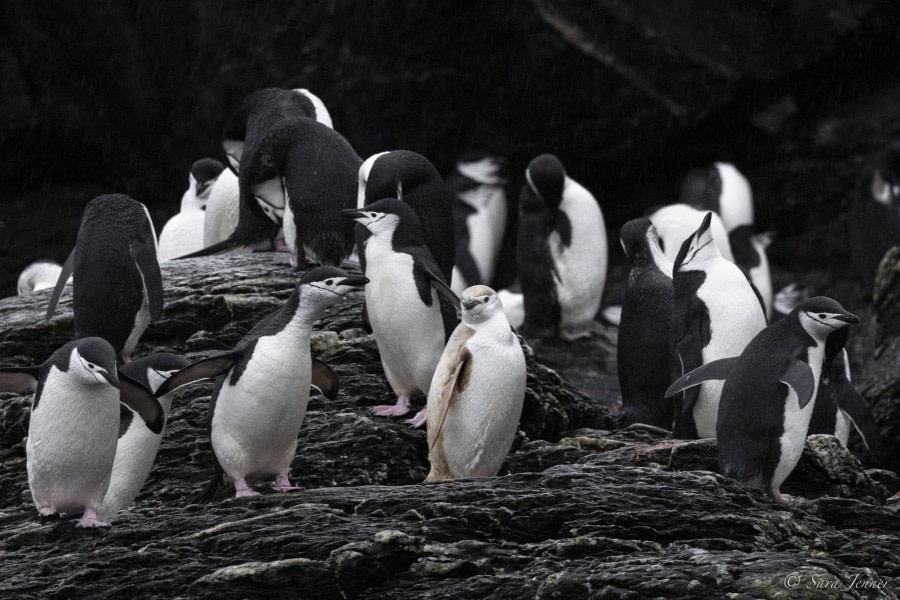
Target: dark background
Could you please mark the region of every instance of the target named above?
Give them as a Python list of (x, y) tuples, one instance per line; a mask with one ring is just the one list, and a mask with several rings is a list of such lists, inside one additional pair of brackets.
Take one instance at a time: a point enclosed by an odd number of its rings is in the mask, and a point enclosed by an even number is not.
[[(716, 160), (733, 161), (749, 178), (755, 190), (758, 226), (779, 233), (770, 257), (783, 278), (822, 270), (828, 277), (851, 278), (843, 217), (857, 174), (867, 160), (900, 133), (900, 15), (895, 2), (818, 0), (728, 1), (588, 0), (368, 2), (225, 2), (221, 0), (138, 2), (42, 2), (7, 0), (0, 4), (0, 217), (0, 295), (14, 295), (17, 273), (35, 258), (63, 260), (71, 250), (84, 204), (100, 193), (124, 192), (149, 206), (158, 230), (178, 208), (192, 160), (205, 156), (220, 158), (219, 136), (230, 113), (247, 93), (266, 86), (309, 88), (324, 100), (338, 129), (364, 158), (377, 151), (405, 148), (423, 153), (445, 174), (459, 154), (479, 145), (506, 154), (518, 174), (538, 152), (556, 152), (574, 177), (598, 195), (614, 237), (621, 223), (677, 196), (680, 179), (689, 168)], [(620, 260), (617, 244), (611, 244), (612, 259)]]

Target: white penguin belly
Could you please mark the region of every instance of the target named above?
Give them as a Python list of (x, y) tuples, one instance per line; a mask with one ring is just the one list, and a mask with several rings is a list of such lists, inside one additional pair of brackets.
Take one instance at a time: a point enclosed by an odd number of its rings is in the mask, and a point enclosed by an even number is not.
[(162, 439), (162, 433), (156, 434), (149, 430), (140, 416), (134, 414), (129, 430), (118, 441), (108, 489), (103, 499), (99, 513), (101, 517), (113, 517), (116, 513), (129, 507), (140, 491), (152, 467)]
[(818, 344), (808, 350), (808, 363), (812, 371), (815, 383), (810, 401), (804, 408), (800, 409), (797, 395), (793, 389), (788, 386), (788, 392), (784, 411), (783, 434), (779, 439), (780, 451), (779, 460), (773, 475), (771, 483), (771, 490), (778, 490), (783, 482), (796, 466), (801, 456), (805, 443), (818, 389), (820, 383), (821, 369), (824, 357), (824, 344)]
[(469, 234), (469, 251), (474, 260), (483, 281), (467, 282), (469, 286), (479, 284), (490, 285), (494, 275), (498, 253), (501, 245), (506, 222), (506, 207), (503, 189), (490, 186), (483, 186), (476, 189), (484, 196), (476, 213), (469, 215), (466, 221)]
[(568, 179), (560, 209), (566, 213), (571, 225), (571, 239), (568, 248), (563, 247), (557, 232), (550, 236), (550, 250), (556, 269), (557, 298), (561, 309), (561, 327), (584, 326), (595, 317), (600, 305), (606, 278), (608, 253), (605, 225), (602, 214), (594, 198), (578, 183)]
[(433, 373), (444, 349), (444, 329), (437, 294), (430, 288), (432, 303), (430, 307), (423, 304), (413, 279), (413, 259), (408, 253), (383, 253), (374, 260), (368, 256), (366, 274), (370, 281), (365, 288), (367, 308), (370, 321), (387, 379), (396, 394), (428, 393)]
[(514, 335), (510, 334), (512, 344), (492, 345), (478, 349), (477, 334), (466, 343), (473, 355), (471, 373), (467, 387), (450, 408), (442, 429), (442, 445), (447, 465), (454, 477), (489, 477), (497, 474), (506, 458), (515, 436), (521, 416), (526, 378), (524, 355)]
[(204, 224), (203, 245), (207, 247), (225, 240), (233, 233), (237, 226), (239, 214), (239, 186), (237, 176), (229, 169), (225, 169), (219, 176), (210, 191)]
[(304, 418), (309, 398), (310, 372), (311, 360), (308, 349), (304, 351), (289, 343), (281, 331), (280, 335), (263, 337), (258, 340), (252, 356), (236, 385), (230, 385), (231, 371), (227, 374), (216, 401), (211, 435), (214, 452), (226, 475), (233, 480), (241, 478), (250, 479), (272, 474), (286, 473), (295, 455), (298, 434)]
[(151, 321), (151, 317), (149, 309), (148, 290), (147, 292), (146, 283), (143, 279), (142, 274), (143, 295), (140, 308), (136, 314), (134, 324), (121, 352), (121, 356), (129, 356), (133, 353), (142, 334), (148, 327)]
[(160, 235), (158, 250), (158, 259), (160, 263), (201, 250), (204, 242), (204, 234), (205, 212), (201, 210), (187, 210), (173, 216), (165, 225)]
[(849, 437), (851, 421), (844, 412), (839, 409), (836, 409), (836, 422), (834, 436), (846, 447)]
[[(119, 419), (119, 391), (107, 384), (71, 389), (58, 373), (50, 373), (45, 383), (37, 410), (32, 412), (27, 443), (27, 468), (29, 485), (36, 508), (48, 507), (57, 512), (80, 513), (86, 508), (98, 508), (107, 490), (115, 454)], [(76, 393), (85, 397), (72, 398)]]

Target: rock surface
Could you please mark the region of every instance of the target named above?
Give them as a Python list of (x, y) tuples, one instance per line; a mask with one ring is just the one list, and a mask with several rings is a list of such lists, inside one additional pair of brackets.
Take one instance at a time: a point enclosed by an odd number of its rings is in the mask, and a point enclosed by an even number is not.
[[(291, 473), (301, 490), (285, 495), (258, 487), (265, 495), (251, 499), (222, 498), (204, 508), (189, 502), (210, 474), (211, 454), (204, 436), (209, 383), (179, 391), (156, 465), (136, 504), (107, 530), (79, 531), (68, 521), (39, 521), (28, 496), (22, 440), (27, 431), (28, 398), (5, 394), (0, 402), (0, 476), (5, 481), (0, 500), (3, 512), (35, 514), (25, 522), (0, 527), (0, 592), (4, 597), (239, 598), (279, 593), (320, 598), (491, 598), (712, 597), (786, 597), (801, 592), (818, 597), (896, 598), (900, 590), (900, 502), (886, 501), (900, 486), (893, 473), (867, 471), (830, 436), (811, 437), (800, 465), (783, 488), (807, 499), (785, 506), (717, 474), (715, 441), (672, 441), (663, 430), (638, 425), (616, 432), (602, 401), (590, 400), (528, 355), (528, 392), (519, 435), (500, 478), (423, 485), (428, 463), (424, 433), (395, 420), (371, 417), (369, 406), (391, 400), (372, 339), (358, 329), (359, 295), (333, 308), (318, 325), (312, 349), (339, 372), (342, 388), (336, 401), (313, 397)], [(286, 298), (297, 280), (284, 255), (263, 254), (164, 264), (165, 318), (149, 327), (136, 354), (165, 349), (197, 358), (231, 346), (255, 321)], [(71, 334), (70, 302), (65, 296), (57, 317), (42, 321), (46, 293), (33, 300), (0, 300), (0, 354), (3, 365), (39, 363)]]

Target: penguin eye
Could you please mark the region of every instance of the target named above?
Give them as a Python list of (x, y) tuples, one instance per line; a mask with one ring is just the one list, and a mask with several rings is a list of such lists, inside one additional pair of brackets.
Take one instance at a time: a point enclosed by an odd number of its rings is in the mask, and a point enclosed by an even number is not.
[(97, 366), (91, 363), (87, 363), (88, 368), (91, 369), (93, 369)]
[(333, 279), (329, 279), (325, 281), (325, 284), (329, 286), (333, 285)]
[(824, 319), (828, 316), (827, 315), (823, 313), (818, 314), (819, 318)]
[(484, 297), (482, 302), (486, 304), (488, 303), (489, 299), (489, 297), (485, 296), (487, 297)]

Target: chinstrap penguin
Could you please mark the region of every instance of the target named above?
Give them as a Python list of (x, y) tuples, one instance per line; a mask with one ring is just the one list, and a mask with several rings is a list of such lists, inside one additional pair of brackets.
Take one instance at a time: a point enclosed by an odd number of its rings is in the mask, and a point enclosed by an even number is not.
[(767, 320), (771, 320), (773, 307), (773, 290), (768, 260), (766, 250), (772, 242), (772, 233), (755, 234), (752, 226), (742, 225), (732, 230), (729, 234), (729, 241), (734, 257), (735, 263), (745, 274), (759, 295), (764, 307)]
[(181, 201), (180, 212), (167, 221), (159, 236), (158, 259), (162, 262), (202, 249), (204, 241), (205, 211), (212, 187), (225, 168), (219, 161), (207, 157), (194, 162), (189, 177), (189, 186)]
[(742, 226), (754, 226), (754, 208), (752, 190), (746, 178), (733, 164), (717, 162), (707, 167), (692, 170), (685, 179), (681, 189), (680, 202), (691, 205), (705, 211), (713, 211), (721, 217), (724, 227), (729, 233)]
[(17, 281), (17, 292), (19, 296), (26, 296), (45, 289), (53, 288), (56, 284), (63, 267), (51, 260), (41, 260), (30, 263), (20, 274)]
[[(657, 231), (660, 246), (669, 260), (674, 262), (684, 240), (691, 236), (701, 224), (705, 217), (710, 211), (701, 210), (685, 204), (672, 204), (656, 209), (649, 217)], [(734, 262), (734, 257), (730, 245), (728, 234), (718, 214), (713, 212), (710, 228), (714, 241), (723, 257), (730, 261)]]

